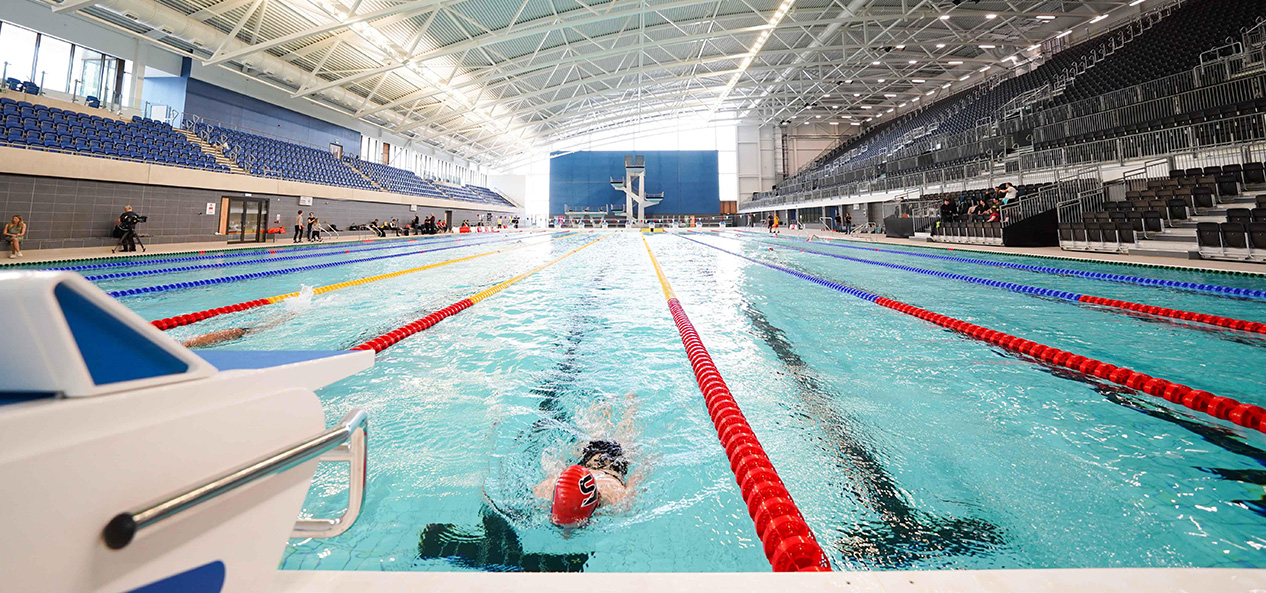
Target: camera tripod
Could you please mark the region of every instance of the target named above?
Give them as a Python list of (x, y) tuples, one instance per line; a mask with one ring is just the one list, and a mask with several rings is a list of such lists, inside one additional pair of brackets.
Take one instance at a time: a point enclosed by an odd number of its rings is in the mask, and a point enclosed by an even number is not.
[(111, 251), (111, 253), (115, 253), (123, 249), (129, 239), (133, 242), (135, 246), (139, 246), (141, 252), (145, 252), (146, 249), (139, 235), (136, 233), (135, 228), (130, 228), (132, 229), (125, 230), (116, 245)]

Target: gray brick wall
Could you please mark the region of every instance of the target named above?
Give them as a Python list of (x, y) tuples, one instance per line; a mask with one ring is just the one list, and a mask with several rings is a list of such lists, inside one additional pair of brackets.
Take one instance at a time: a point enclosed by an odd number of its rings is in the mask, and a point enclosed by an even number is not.
[[(184, 242), (227, 241), (226, 237), (217, 234), (219, 215), (204, 215), (207, 202), (216, 203), (219, 210), (221, 197), (242, 197), (241, 193), (191, 188), (182, 188), (6, 174), (0, 174), (0, 214), (6, 224), (14, 213), (23, 216), (30, 228), (24, 249), (36, 249), (111, 246), (117, 242), (111, 235), (115, 220), (127, 204), (150, 220), (139, 228), (148, 244)], [(252, 198), (269, 198), (269, 226), (273, 227), (279, 213), (282, 225), (289, 233), (296, 210), (315, 211), (320, 219), (333, 223), (340, 229), (378, 219), (383, 222), (396, 218), (403, 222), (411, 221), (414, 215), (425, 216), (432, 213), (442, 220), (444, 209), (420, 207), (412, 213), (406, 205), (314, 198), (312, 206), (299, 207), (299, 196), (253, 194)], [(465, 219), (474, 221), (479, 210), (452, 209), (455, 226)]]

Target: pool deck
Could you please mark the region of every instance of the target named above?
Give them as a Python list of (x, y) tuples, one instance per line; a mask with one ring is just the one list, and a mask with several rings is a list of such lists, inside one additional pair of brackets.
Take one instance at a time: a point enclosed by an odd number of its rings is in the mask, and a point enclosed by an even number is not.
[[(803, 230), (782, 230), (780, 234), (784, 237), (822, 238), (838, 241), (880, 243), (894, 246), (931, 248), (959, 252), (977, 252), (1004, 255), (1016, 255), (1079, 261), (1142, 265), (1180, 269), (1207, 270), (1266, 275), (1266, 264), (1262, 263), (1213, 260), (1185, 260), (1174, 258), (1091, 252), (1075, 252), (1062, 250), (1058, 247), (1012, 247), (981, 245), (936, 243), (920, 239), (889, 238), (881, 234), (859, 234), (847, 235), (830, 231), (807, 229)], [(764, 234), (765, 228), (741, 227), (733, 230)]]
[(1123, 569), (1051, 569), (841, 572), (826, 574), (722, 573), (592, 573), (582, 574), (417, 572), (277, 571), (273, 591), (278, 593), (373, 592), (392, 593), (422, 591), (512, 593), (579, 591), (599, 591), (603, 593), (626, 593), (692, 591), (772, 591), (864, 593), (1154, 593), (1176, 591), (1191, 593), (1234, 593), (1266, 590), (1266, 570), (1252, 569), (1155, 568)]
[[(219, 251), (275, 249), (283, 249), (299, 245), (287, 239), (263, 243), (230, 243), (226, 241), (179, 243), (170, 243), (148, 246), (146, 252), (122, 253), (111, 253), (110, 247), (95, 247), (35, 250), (26, 250), (21, 258), (9, 259), (6, 251), (0, 255), (0, 270), (6, 265), (31, 264), (67, 260), (111, 259), (206, 251)], [(324, 245), (415, 239), (478, 237), (489, 233), (460, 233), (453, 232), (440, 235), (392, 236), (380, 237), (367, 233), (352, 235), (346, 234), (338, 238), (330, 238), (318, 243), (302, 242), (302, 245)], [(539, 232), (539, 229), (502, 229), (498, 233)]]

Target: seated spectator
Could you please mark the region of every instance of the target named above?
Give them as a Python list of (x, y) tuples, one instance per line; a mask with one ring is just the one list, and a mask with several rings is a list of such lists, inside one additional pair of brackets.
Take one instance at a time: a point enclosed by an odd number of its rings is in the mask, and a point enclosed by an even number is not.
[(998, 222), (1000, 219), (1000, 211), (996, 208), (991, 208), (988, 210), (986, 222)]
[(951, 202), (950, 198), (946, 197), (943, 203), (940, 207), (940, 216), (942, 224), (946, 223), (953, 222), (955, 218), (955, 208)]
[(1010, 182), (1004, 184), (1003, 188), (1004, 188), (1002, 204), (1007, 205), (1011, 204), (1018, 199), (1018, 189)]
[(5, 225), (3, 232), (4, 239), (9, 243), (10, 251), (9, 259), (23, 257), (20, 247), (20, 242), (25, 238), (28, 229), (26, 224), (20, 215), (14, 215), (9, 223)]

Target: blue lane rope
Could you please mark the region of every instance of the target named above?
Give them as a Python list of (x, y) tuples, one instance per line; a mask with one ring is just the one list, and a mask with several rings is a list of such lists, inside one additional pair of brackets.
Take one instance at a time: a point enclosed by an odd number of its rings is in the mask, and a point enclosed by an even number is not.
[[(223, 252), (212, 254), (201, 254), (193, 256), (170, 258), (156, 258), (152, 256), (148, 259), (143, 257), (123, 261), (50, 268), (45, 270), (62, 271), (84, 271), (168, 263), (176, 263), (257, 256), (262, 254), (266, 248), (248, 248), (229, 253)], [(347, 248), (356, 243), (350, 242), (314, 247), (295, 248), (277, 247), (273, 251), (289, 253), (308, 253), (321, 252)], [(385, 240), (390, 243), (417, 243), (418, 239), (401, 239)], [(374, 241), (379, 244), (384, 241)]]
[(859, 298), (873, 302), (877, 300), (879, 296), (869, 292), (820, 278), (789, 268), (756, 259), (699, 241), (683, 235), (673, 234), (684, 239), (761, 265), (790, 274), (803, 279)]
[[(263, 263), (320, 257), (328, 257), (340, 255), (337, 253), (303, 253), (295, 255), (283, 255), (246, 260), (208, 264), (123, 272), (86, 276), (85, 279), (93, 281), (144, 276), (237, 266), (259, 263)], [(342, 248), (343, 253), (357, 253), (418, 247), (416, 242), (405, 242), (386, 246), (364, 247), (353, 249)], [(429, 242), (427, 244), (445, 243), (460, 240), (450, 239), (445, 241)]]
[[(1064, 291), (1036, 287), (1016, 283), (1006, 282), (971, 276), (931, 270), (898, 264), (863, 259), (806, 249), (773, 245), (779, 249), (798, 251), (856, 262), (923, 274), (943, 278), (963, 281), (995, 287), (1032, 295), (1078, 301), (1084, 296), (1080, 294)], [(760, 244), (769, 244), (762, 242), (756, 241)], [(756, 239), (744, 239), (754, 241)]]
[(1020, 264), (979, 259), (929, 254), (897, 250), (824, 243), (822, 244), (830, 247), (906, 255), (940, 260), (1007, 268), (1042, 273), (1072, 276), (1096, 280), (1184, 289), (1194, 291), (1245, 297), (1266, 298), (1266, 290), (1246, 289), (1182, 281), (1166, 280), (1125, 275), (1083, 271), (1043, 266)]
[[(421, 254), (487, 244), (519, 239), (519, 236), (497, 240), (466, 244), (421, 251), (384, 255), (358, 259), (325, 263), (293, 268), (289, 268), (199, 280), (113, 291), (107, 293), (114, 298), (149, 293), (161, 292), (214, 285), (238, 281), (269, 277), (299, 272), (322, 269), (338, 266)], [(554, 232), (551, 236), (559, 234)]]

